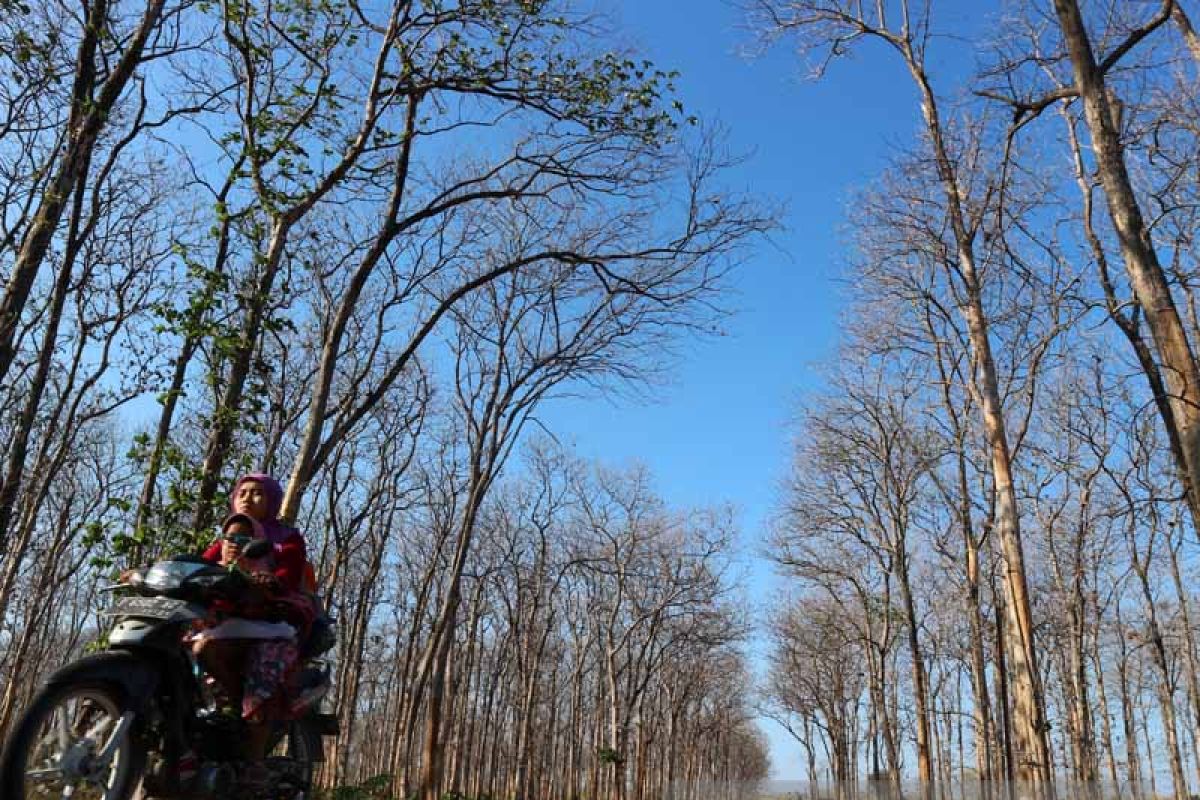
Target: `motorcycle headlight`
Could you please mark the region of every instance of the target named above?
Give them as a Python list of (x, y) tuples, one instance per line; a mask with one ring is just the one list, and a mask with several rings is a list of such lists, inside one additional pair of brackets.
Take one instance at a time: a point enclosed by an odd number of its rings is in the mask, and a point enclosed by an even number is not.
[(179, 588), (187, 578), (195, 573), (205, 569), (210, 566), (203, 562), (198, 563), (187, 561), (163, 561), (154, 565), (145, 576), (144, 585), (159, 592)]

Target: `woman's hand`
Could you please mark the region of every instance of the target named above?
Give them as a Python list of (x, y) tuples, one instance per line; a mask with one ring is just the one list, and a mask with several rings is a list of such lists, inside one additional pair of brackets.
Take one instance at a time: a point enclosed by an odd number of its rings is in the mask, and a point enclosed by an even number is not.
[(229, 539), (223, 539), (221, 547), (221, 563), (224, 567), (236, 563), (241, 554), (241, 547), (235, 542)]

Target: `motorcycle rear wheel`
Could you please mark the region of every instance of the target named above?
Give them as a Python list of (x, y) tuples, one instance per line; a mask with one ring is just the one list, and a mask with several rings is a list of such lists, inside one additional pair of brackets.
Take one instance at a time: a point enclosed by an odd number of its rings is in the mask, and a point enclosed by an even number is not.
[(77, 681), (43, 687), (34, 698), (13, 730), (0, 762), (0, 796), (8, 800), (44, 800), (67, 797), (77, 800), (129, 800), (139, 779), (145, 755), (132, 736), (138, 720), (122, 688), (105, 682)]

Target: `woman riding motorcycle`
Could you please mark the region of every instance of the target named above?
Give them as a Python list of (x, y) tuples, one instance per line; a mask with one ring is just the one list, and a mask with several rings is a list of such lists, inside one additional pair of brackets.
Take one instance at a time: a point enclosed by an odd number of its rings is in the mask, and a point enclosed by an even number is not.
[[(239, 478), (230, 497), (232, 514), (223, 525), (223, 536), (206, 549), (201, 558), (225, 566), (236, 564), (248, 572), (254, 585), (261, 590), (256, 598), (237, 607), (218, 605), (208, 623), (193, 636), (193, 648), (200, 663), (215, 681), (216, 711), (240, 714), (247, 724), (245, 756), (249, 762), (263, 758), (271, 722), (293, 718), (294, 692), (290, 684), (300, 660), (300, 644), (308, 634), (315, 612), (311, 594), (303, 590), (307, 566), (304, 539), (298, 531), (277, 519), (283, 492), (278, 482), (266, 474), (252, 473)], [(270, 555), (249, 562), (242, 554), (251, 539), (264, 538), (272, 544)]]

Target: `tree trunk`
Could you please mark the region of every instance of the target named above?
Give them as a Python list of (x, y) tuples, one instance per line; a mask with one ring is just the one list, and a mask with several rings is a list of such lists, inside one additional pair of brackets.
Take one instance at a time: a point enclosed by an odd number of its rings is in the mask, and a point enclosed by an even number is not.
[(439, 800), (438, 792), (442, 783), (443, 761), (443, 750), (441, 718), (445, 691), (446, 669), (454, 636), (461, 591), (461, 581), (472, 542), (478, 513), (483, 502), (490, 477), (489, 472), (481, 468), (478, 462), (480, 456), (477, 446), (471, 476), (469, 494), (458, 531), (458, 539), (445, 594), (431, 636), (434, 649), (433, 664), (426, 695), (426, 732), (419, 792), (420, 800)]
[(224, 376), (224, 390), (214, 413), (206, 446), (195, 510), (194, 529), (201, 532), (212, 525), (213, 503), (241, 412), (244, 393), (266, 317), (276, 278), (282, 263), (286, 241), (294, 220), (290, 217), (281, 217), (274, 221), (266, 253), (263, 257), (261, 269), (250, 289), (237, 347), (233, 355), (228, 374)]
[(996, 617), (996, 640), (995, 647), (997, 663), (996, 676), (997, 698), (1000, 711), (1001, 735), (1005, 788), (1008, 800), (1013, 800), (1016, 796), (1016, 769), (1012, 736), (1012, 725), (1010, 711), (1008, 657), (1009, 647), (1005, 624), (1006, 615), (1002, 596), (993, 588)]
[(443, 741), (442, 720), (445, 702), (450, 654), (454, 636), (454, 615), (457, 609), (457, 601), (451, 604), (451, 614), (438, 640), (433, 669), (426, 697), (426, 730), (422, 756), (422, 770), (418, 794), (421, 800), (440, 800), (445, 752)]
[(1141, 763), (1137, 742), (1137, 730), (1131, 689), (1129, 683), (1129, 655), (1125, 641), (1126, 631), (1118, 615), (1118, 626), (1117, 631), (1119, 646), (1119, 658), (1117, 663), (1118, 687), (1120, 695), (1122, 712), (1122, 731), (1126, 749), (1127, 777), (1134, 800), (1143, 800)]
[[(1095, 752), (1095, 740), (1092, 722), (1084, 648), (1084, 637), (1081, 619), (1077, 625), (1073, 624), (1069, 669), (1073, 705), (1072, 716), (1074, 721), (1072, 733), (1076, 765), (1076, 774), (1084, 797), (1091, 799), (1097, 796), (1096, 790), (1097, 772)], [(1075, 612), (1082, 616), (1082, 608)]]
[(1189, 18), (1183, 9), (1181, 0), (1175, 0), (1172, 9), (1172, 18), (1180, 31), (1194, 60), (1200, 65), (1200, 36), (1196, 32)]
[[(145, 554), (139, 538), (146, 533), (157, 482), (166, 452), (179, 400), (183, 395), (189, 367), (202, 341), (201, 326), (210, 307), (209, 302), (190, 302), (182, 327), (183, 339), (173, 365), (172, 377), (168, 388), (161, 398), (162, 407), (138, 502), (134, 528), (140, 542), (131, 558), (131, 563), (140, 564)], [(216, 283), (224, 274), (230, 251), (230, 230), (233, 219), (227, 213), (221, 217), (216, 252), (208, 276), (199, 291), (215, 297)], [(234, 177), (246, 160), (243, 154), (235, 163), (230, 175), (217, 194), (215, 200), (218, 207), (223, 207), (234, 184)]]
[(910, 47), (905, 57), (922, 96), (922, 110), (948, 207), (947, 211), (956, 246), (957, 268), (963, 282), (966, 301), (961, 308), (967, 327), (975, 365), (975, 386), (980, 400), (983, 426), (988, 445), (995, 498), (994, 520), (1005, 562), (1006, 611), (1012, 641), (1010, 675), (1013, 692), (1013, 730), (1018, 760), (1018, 779), (1031, 785), (1037, 794), (1053, 795), (1051, 767), (1035, 641), (1009, 441), (980, 280), (976, 268), (972, 232), (967, 223), (959, 182), (945, 141), (934, 91)]
[(409, 98), (403, 143), (396, 159), (392, 191), (385, 214), (383, 227), (359, 263), (341, 296), (323, 342), (315, 383), (311, 392), (308, 418), (287, 484), (279, 516), (286, 520), (294, 519), (307, 486), (321, 464), (316, 456), (321, 442), (332, 386), (345, 332), (360, 297), (376, 267), (401, 229), (396, 218), (404, 201), (420, 97), (415, 95)]
[(115, 106), (142, 60), (143, 51), (152, 31), (157, 29), (166, 0), (148, 0), (138, 27), (129, 38), (126, 49), (97, 93), (95, 63), (100, 37), (110, 30), (110, 1), (96, 0), (86, 10), (87, 15), (74, 68), (71, 104), (66, 131), (66, 143), (56, 170), (40, 201), (38, 209), (23, 239), (0, 302), (0, 383), (4, 382), (16, 354), (15, 339), (20, 319), (40, 268), (45, 259), (74, 187), (85, 178), (98, 138), (110, 119)]
[(1146, 771), (1149, 781), (1149, 797), (1158, 798), (1157, 785), (1158, 771), (1156, 761), (1156, 751), (1150, 738), (1151, 720), (1151, 713), (1148, 705), (1142, 704), (1140, 709), (1142, 713), (1139, 728), (1143, 739), (1147, 757)]
[[(966, 598), (970, 626), (971, 648), (971, 673), (975, 730), (976, 767), (980, 784), (980, 800), (990, 800), (991, 794), (990, 782), (994, 780), (997, 772), (992, 747), (995, 732), (987, 683), (987, 671), (984, 646), (984, 623), (980, 603), (979, 549), (970, 528), (969, 515), (969, 495), (964, 494), (963, 511), (968, 516), (964, 522), (964, 542), (966, 550)], [(965, 466), (963, 466), (961, 483), (965, 489)]]
[(927, 800), (932, 800), (935, 789), (931, 755), (930, 709), (923, 653), (918, 638), (918, 621), (908, 573), (907, 555), (902, 546), (896, 554), (897, 572), (904, 604), (911, 661), (917, 732), (916, 738), (918, 765), (918, 776), (921, 786), (921, 796)]
[[(1104, 77), (1098, 65), (1076, 0), (1054, 0), (1055, 9), (1072, 64), (1075, 84), (1083, 103), (1085, 118), (1090, 133), (1098, 171), (1135, 298), (1142, 310), (1159, 354), (1184, 460), (1181, 470), (1187, 474), (1189, 486), (1200, 473), (1200, 375), (1165, 273), (1160, 263), (1128, 172)], [(1188, 497), (1194, 518), (1200, 517), (1200, 493), (1189, 492)]]
[(1120, 780), (1117, 772), (1115, 751), (1113, 741), (1111, 714), (1104, 676), (1104, 671), (1099, 653), (1098, 630), (1093, 643), (1093, 660), (1096, 665), (1097, 694), (1103, 734), (1103, 742), (1110, 781), (1115, 791), (1119, 792)]
[(1176, 720), (1171, 671), (1164, 644), (1155, 613), (1152, 610), (1150, 622), (1151, 650), (1158, 672), (1157, 691), (1162, 719), (1162, 727), (1166, 742), (1167, 757), (1172, 779), (1172, 783), (1176, 797), (1188, 797), (1187, 783), (1183, 768), (1180, 748), (1178, 742), (1178, 725)]

